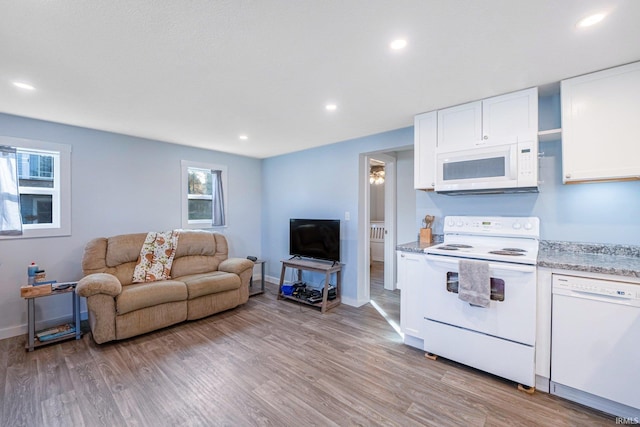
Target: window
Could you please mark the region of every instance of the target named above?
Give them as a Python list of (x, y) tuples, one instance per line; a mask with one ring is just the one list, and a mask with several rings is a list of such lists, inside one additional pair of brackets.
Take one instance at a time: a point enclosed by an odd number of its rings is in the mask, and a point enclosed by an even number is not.
[(39, 150), (17, 148), (18, 181), (20, 198), (20, 210), (24, 229), (35, 228), (50, 228), (59, 226), (60, 216), (56, 211), (54, 215), (54, 205), (58, 209), (60, 205), (60, 174), (55, 173), (60, 167), (60, 152), (46, 152)]
[(67, 145), (57, 144), (47, 142), (5, 137), (0, 137), (0, 144), (15, 147), (17, 151), (18, 188), (20, 204), (20, 212), (23, 225), (23, 234), (19, 236), (4, 236), (1, 238), (18, 238), (41, 237), (70, 235), (70, 159), (71, 147)]
[(182, 161), (182, 219), (182, 228), (206, 228), (226, 226), (227, 166)]

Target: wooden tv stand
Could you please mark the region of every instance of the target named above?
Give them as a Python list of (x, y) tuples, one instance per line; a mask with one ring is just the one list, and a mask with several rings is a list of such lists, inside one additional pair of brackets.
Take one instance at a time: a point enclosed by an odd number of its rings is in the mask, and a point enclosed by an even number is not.
[[(277, 299), (289, 299), (304, 304), (319, 307), (323, 313), (341, 303), (341, 264), (294, 258), (294, 259), (281, 260), (282, 266)], [(324, 285), (322, 302), (312, 303), (300, 298), (282, 294), (282, 287), (284, 282), (285, 274), (287, 268), (293, 268), (298, 270), (298, 281), (301, 281), (302, 270), (324, 273), (326, 277)], [(330, 283), (330, 278), (332, 273), (336, 273), (336, 298), (333, 300), (328, 300), (328, 290)]]

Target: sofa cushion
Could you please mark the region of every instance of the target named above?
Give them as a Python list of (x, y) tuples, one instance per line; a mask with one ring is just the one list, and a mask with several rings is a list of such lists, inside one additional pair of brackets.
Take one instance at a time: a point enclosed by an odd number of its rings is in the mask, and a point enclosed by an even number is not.
[(226, 238), (221, 234), (203, 231), (185, 231), (181, 231), (171, 271), (171, 277), (175, 278), (193, 274), (203, 273), (217, 271), (220, 263), (228, 258), (228, 248)]
[(185, 283), (188, 291), (188, 299), (193, 299), (205, 295), (217, 293), (236, 289), (240, 288), (241, 282), (239, 275), (217, 271), (215, 272), (183, 276), (175, 279)]
[(106, 267), (117, 267), (122, 264), (133, 262), (137, 262), (141, 248), (146, 238), (147, 233), (137, 233), (133, 234), (118, 235), (108, 238), (106, 250)]
[(182, 301), (186, 300), (188, 295), (186, 286), (184, 282), (175, 280), (160, 281), (134, 284), (123, 286), (122, 293), (116, 298), (116, 312), (120, 315), (134, 311), (139, 309), (153, 306), (169, 302)]

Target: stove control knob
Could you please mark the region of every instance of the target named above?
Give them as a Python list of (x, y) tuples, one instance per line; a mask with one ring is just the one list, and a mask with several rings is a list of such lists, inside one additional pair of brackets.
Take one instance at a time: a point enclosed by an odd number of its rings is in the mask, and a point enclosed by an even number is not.
[(463, 221), (460, 220), (456, 222), (456, 226), (458, 227), (462, 227), (463, 225)]
[(447, 226), (452, 227), (453, 227), (455, 223), (453, 219), (449, 219), (447, 223)]
[(519, 230), (521, 228), (521, 224), (517, 222), (515, 222), (512, 227), (514, 228), (512, 229)]
[(524, 226), (525, 230), (531, 230), (533, 227), (531, 223), (530, 222), (526, 222)]

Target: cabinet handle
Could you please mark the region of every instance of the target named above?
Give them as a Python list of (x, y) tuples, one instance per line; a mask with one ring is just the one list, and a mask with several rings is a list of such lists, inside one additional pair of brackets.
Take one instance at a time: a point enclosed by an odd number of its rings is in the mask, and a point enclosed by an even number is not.
[(486, 140), (488, 139), (488, 135), (484, 135), (483, 139)]
[(570, 179), (571, 178), (571, 174), (566, 174), (565, 177), (566, 179)]
[(405, 256), (405, 254), (401, 254), (401, 257), (404, 258)]

